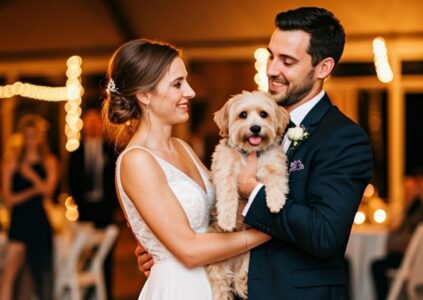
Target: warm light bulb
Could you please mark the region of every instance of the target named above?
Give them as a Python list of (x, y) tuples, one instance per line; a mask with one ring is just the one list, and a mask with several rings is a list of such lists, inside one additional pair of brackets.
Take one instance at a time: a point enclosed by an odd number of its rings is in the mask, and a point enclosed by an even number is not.
[(388, 58), (388, 51), (386, 47), (385, 40), (382, 38), (378, 37), (373, 40), (374, 65), (375, 63), (376, 72), (378, 80), (384, 83), (388, 83), (393, 80), (393, 74)]
[(67, 141), (66, 146), (65, 146), (67, 151), (72, 152), (76, 150), (80, 146), (80, 142), (76, 139), (74, 138), (72, 138)]
[(374, 212), (373, 217), (375, 222), (380, 224), (385, 222), (387, 218), (387, 214), (386, 214), (385, 210), (381, 209), (378, 209)]
[(79, 213), (78, 210), (67, 210), (65, 214), (66, 218), (70, 221), (77, 221), (79, 217)]
[(70, 195), (69, 197), (67, 197), (64, 204), (66, 208), (67, 209), (68, 209), (74, 206), (75, 204), (73, 199)]
[(82, 69), (78, 66), (74, 66), (76, 67), (71, 67), (67, 69), (66, 74), (67, 77), (70, 78), (76, 78), (80, 76), (82, 72)]
[(258, 61), (266, 61), (268, 59), (269, 55), (269, 53), (267, 49), (265, 48), (257, 48), (254, 53), (254, 58)]
[(254, 57), (256, 60), (255, 65), (254, 65), (257, 72), (254, 78), (255, 83), (258, 85), (258, 90), (266, 91), (267, 93), (268, 89), (268, 79), (266, 73), (267, 62), (269, 57), (269, 51), (265, 48), (257, 48), (254, 53)]
[(73, 56), (69, 57), (66, 64), (68, 68), (74, 65), (81, 65), (82, 63), (82, 59), (81, 57), (74, 55), (76, 56)]
[(366, 219), (366, 215), (362, 212), (360, 211), (358, 211), (355, 216), (354, 221), (355, 224), (359, 225), (364, 223)]

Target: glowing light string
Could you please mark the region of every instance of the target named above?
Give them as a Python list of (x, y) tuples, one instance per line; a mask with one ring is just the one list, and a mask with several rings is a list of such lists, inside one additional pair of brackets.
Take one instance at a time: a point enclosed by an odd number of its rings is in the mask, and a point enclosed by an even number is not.
[(81, 84), (81, 75), (82, 71), (81, 67), (82, 61), (81, 57), (77, 56), (72, 56), (67, 61), (67, 68), (66, 75), (68, 79), (65, 87), (53, 87), (36, 85), (28, 83), (16, 82), (8, 85), (0, 86), (0, 98), (11, 98), (18, 95), (26, 98), (30, 98), (38, 100), (55, 102), (60, 101), (68, 101), (65, 105), (66, 117), (65, 133), (67, 137), (66, 148), (69, 152), (74, 151), (80, 146), (80, 131), (84, 125), (80, 118), (82, 111), (80, 107), (84, 90)]

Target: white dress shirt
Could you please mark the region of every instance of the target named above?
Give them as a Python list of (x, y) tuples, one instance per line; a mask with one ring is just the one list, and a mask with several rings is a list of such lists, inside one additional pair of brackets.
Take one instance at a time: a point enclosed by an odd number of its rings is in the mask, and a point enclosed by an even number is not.
[[(300, 124), (306, 116), (319, 101), (323, 98), (325, 93), (323, 89), (321, 92), (311, 99), (293, 110), (289, 113), (290, 119), (296, 126)], [(263, 183), (258, 183), (251, 193), (242, 213), (244, 217), (245, 217), (256, 196), (259, 191), (263, 186)], [(291, 143), (289, 139), (287, 134), (285, 134), (282, 141), (282, 145), (285, 152), (286, 153)]]

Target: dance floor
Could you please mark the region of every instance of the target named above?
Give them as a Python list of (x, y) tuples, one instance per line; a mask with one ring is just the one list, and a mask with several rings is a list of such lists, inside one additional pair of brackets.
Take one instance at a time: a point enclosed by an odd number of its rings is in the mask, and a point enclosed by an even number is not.
[(129, 228), (125, 226), (120, 226), (121, 231), (115, 247), (113, 261), (114, 259), (113, 282), (113, 300), (130, 300), (137, 299), (141, 289), (145, 281), (145, 278), (142, 273), (138, 270), (134, 253), (136, 245), (133, 235)]

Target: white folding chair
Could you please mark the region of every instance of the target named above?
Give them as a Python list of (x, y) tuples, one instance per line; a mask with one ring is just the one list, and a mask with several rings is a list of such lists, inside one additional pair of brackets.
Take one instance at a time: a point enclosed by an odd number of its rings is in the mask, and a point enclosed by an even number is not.
[[(83, 247), (74, 245), (76, 249), (77, 258), (69, 256), (69, 263), (68, 268), (62, 271), (63, 276), (59, 276), (58, 281), (58, 288), (57, 299), (61, 299), (60, 296), (64, 294), (66, 288), (70, 288), (70, 295), (72, 300), (78, 300), (82, 299), (82, 295), (81, 291), (89, 287), (94, 286), (96, 291), (94, 300), (107, 300), (103, 269), (103, 265), (105, 260), (117, 238), (120, 229), (115, 225), (110, 225), (103, 229), (99, 229), (89, 228), (85, 231), (78, 233), (75, 244), (79, 242)], [(85, 253), (89, 253), (89, 256), (84, 258)], [(88, 233), (88, 238), (84, 237)], [(83, 266), (85, 260), (86, 265)]]
[(71, 297), (72, 300), (77, 300), (81, 299), (80, 289), (78, 285), (76, 276), (78, 272), (79, 259), (89, 240), (92, 233), (92, 227), (88, 226), (74, 225), (72, 228), (72, 233), (73, 237), (69, 251), (67, 257), (63, 261), (59, 263), (57, 270), (57, 275), (55, 285), (55, 300), (63, 299), (66, 291), (66, 287), (70, 289)]
[(406, 283), (406, 292), (409, 300), (417, 300), (417, 288), (423, 284), (423, 224), (420, 224), (416, 229), (407, 248), (403, 259), (399, 268), (395, 273), (395, 276), (388, 295), (388, 300), (397, 300), (400, 296)]
[[(422, 228), (420, 235), (420, 239), (419, 247), (416, 252), (416, 255), (414, 261), (411, 266), (408, 279), (407, 290), (408, 299), (412, 300), (423, 299), (423, 295), (422, 291), (423, 285), (423, 230)], [(423, 228), (423, 223), (420, 227)]]

